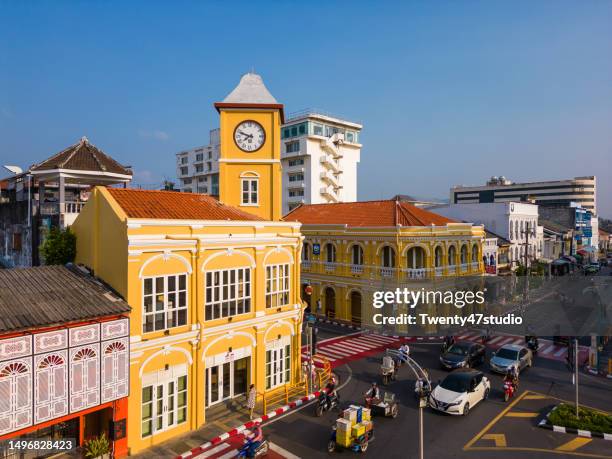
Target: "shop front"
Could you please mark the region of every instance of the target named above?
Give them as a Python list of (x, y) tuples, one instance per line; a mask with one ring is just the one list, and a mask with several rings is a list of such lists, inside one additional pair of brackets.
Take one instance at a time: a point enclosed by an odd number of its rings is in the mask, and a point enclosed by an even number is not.
[(237, 349), (230, 349), (226, 352), (212, 356), (206, 358), (205, 378), (206, 382), (205, 386), (206, 408), (211, 407), (224, 401), (232, 399), (247, 393), (251, 378), (251, 347), (244, 347)]

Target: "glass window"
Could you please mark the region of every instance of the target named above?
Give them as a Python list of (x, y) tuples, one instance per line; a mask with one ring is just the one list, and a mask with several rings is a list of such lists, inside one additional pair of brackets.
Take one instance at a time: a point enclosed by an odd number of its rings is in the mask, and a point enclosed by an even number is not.
[(248, 179), (242, 179), (242, 205), (258, 205), (258, 178), (250, 178)]
[(203, 161), (203, 153), (200, 153), (196, 155), (196, 161)]
[(327, 243), (325, 247), (326, 255), (326, 261), (329, 263), (335, 263), (336, 261), (336, 249), (334, 245), (330, 243)]
[(174, 275), (155, 277), (149, 277), (144, 279), (143, 308), (143, 333), (162, 330), (187, 324), (187, 274), (180, 274)]
[(286, 305), (289, 303), (289, 285), (290, 281), (289, 274), (289, 264), (280, 264), (278, 265), (274, 265), (266, 266), (266, 307), (271, 308)]
[(363, 265), (364, 261), (364, 256), (363, 249), (360, 245), (356, 244), (355, 243), (352, 247), (352, 264), (355, 265)]
[(289, 174), (288, 179), (289, 177), (289, 182), (302, 181), (304, 180), (304, 174), (301, 172), (297, 173), (295, 173)]
[(300, 144), (299, 140), (294, 140), (296, 141), (287, 142), (285, 146), (286, 146), (286, 152), (288, 153), (299, 152), (300, 148)]
[(205, 279), (205, 320), (212, 320), (247, 313), (251, 311), (251, 268), (235, 268), (237, 269), (225, 270), (207, 271)]
[(313, 133), (314, 135), (323, 136), (323, 126), (318, 124), (314, 124), (313, 127)]
[(299, 134), (302, 135), (306, 133), (306, 125), (304, 122), (302, 125), (301, 123), (298, 127)]
[(286, 383), (290, 382), (291, 366), (291, 348), (290, 344), (288, 344), (280, 347), (266, 350), (266, 390), (268, 390)]
[(309, 261), (310, 259), (310, 245), (308, 242), (304, 242), (302, 250), (302, 260), (305, 261)]
[(388, 267), (390, 268), (395, 267), (395, 252), (393, 248), (389, 246), (385, 246), (384, 248), (383, 246), (382, 257), (382, 266), (384, 267)]

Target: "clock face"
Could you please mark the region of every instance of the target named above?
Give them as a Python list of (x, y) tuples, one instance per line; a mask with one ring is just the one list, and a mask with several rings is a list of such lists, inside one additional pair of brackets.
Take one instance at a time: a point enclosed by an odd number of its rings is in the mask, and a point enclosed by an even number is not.
[(239, 124), (234, 131), (234, 139), (237, 146), (242, 150), (246, 152), (253, 152), (260, 149), (265, 141), (265, 132), (262, 126), (256, 122), (251, 120), (247, 120)]

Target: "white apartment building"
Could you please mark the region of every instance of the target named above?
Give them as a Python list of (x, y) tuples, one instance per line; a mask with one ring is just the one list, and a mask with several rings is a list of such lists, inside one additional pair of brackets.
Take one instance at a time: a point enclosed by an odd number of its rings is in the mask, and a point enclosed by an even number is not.
[(459, 185), (450, 189), (450, 203), (454, 204), (473, 203), (483, 203), (521, 201), (532, 201), (541, 206), (554, 205), (569, 205), (573, 203), (577, 203), (597, 216), (596, 201), (596, 176), (579, 177), (563, 180), (517, 183), (502, 176), (490, 178), (485, 185), (477, 186), (469, 186)]
[[(283, 175), (283, 215), (303, 203), (311, 204), (341, 202), (352, 202), (357, 200), (357, 165), (360, 160), (361, 143), (359, 138), (363, 125), (314, 109), (309, 109), (289, 115), (282, 126), (281, 137), (281, 156)], [(218, 195), (218, 187), (219, 129), (210, 131), (210, 144), (177, 153), (177, 175), (181, 191)]]
[(480, 203), (454, 204), (431, 207), (428, 210), (447, 217), (462, 221), (471, 222), (475, 224), (484, 225), (485, 229), (504, 237), (510, 241), (509, 261), (515, 268), (519, 263), (524, 264), (525, 256), (525, 250), (528, 250), (528, 258), (533, 261), (542, 257), (543, 241), (543, 229), (538, 224), (538, 206), (534, 204), (513, 202), (502, 202), (500, 203)]

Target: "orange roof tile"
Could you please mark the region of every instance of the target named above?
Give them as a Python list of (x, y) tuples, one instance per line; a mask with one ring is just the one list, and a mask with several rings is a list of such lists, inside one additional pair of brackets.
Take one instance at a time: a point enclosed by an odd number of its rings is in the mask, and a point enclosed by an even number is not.
[(127, 215), (130, 218), (159, 219), (202, 220), (222, 220), (245, 221), (262, 220), (261, 218), (233, 207), (224, 204), (213, 197), (207, 195), (169, 191), (159, 191), (113, 188), (107, 188), (107, 190)]
[(283, 217), (285, 221), (298, 221), (304, 224), (345, 224), (353, 227), (400, 226), (427, 226), (432, 225), (443, 226), (449, 223), (456, 223), (457, 221), (439, 215), (404, 202), (392, 200), (383, 200), (379, 201), (372, 201), (344, 203), (301, 205)]

